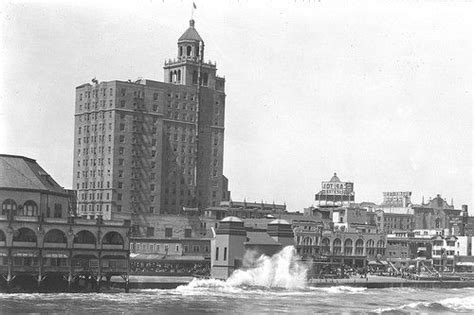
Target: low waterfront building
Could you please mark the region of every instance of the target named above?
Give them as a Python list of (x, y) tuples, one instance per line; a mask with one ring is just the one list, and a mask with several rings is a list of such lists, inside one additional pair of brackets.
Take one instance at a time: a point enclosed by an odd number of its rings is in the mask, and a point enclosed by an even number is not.
[(64, 277), (71, 284), (80, 277), (86, 277), (99, 281), (104, 277), (108, 279), (115, 274), (128, 279), (128, 261), (129, 251), (128, 234), (130, 226), (130, 221), (112, 221), (104, 222), (100, 217), (96, 220), (89, 220), (73, 217), (71, 194), (56, 183), (53, 178), (38, 165), (35, 160), (20, 156), (0, 155), (0, 202), (2, 206), (2, 212), (0, 216), (0, 273), (8, 287), (19, 278), (36, 281), (39, 288), (47, 277)]
[(387, 236), (386, 256), (388, 262), (392, 263), (397, 268), (407, 268), (412, 265), (417, 266), (417, 261), (425, 261), (429, 267), (432, 263), (431, 257), (432, 249), (432, 234), (402, 230), (395, 230)]
[(253, 230), (247, 231), (242, 220), (236, 217), (227, 217), (220, 221), (215, 233), (214, 237), (211, 241), (211, 277), (218, 279), (226, 279), (237, 269), (241, 267), (248, 267), (253, 261), (244, 255), (248, 252), (258, 255), (263, 254), (268, 256), (272, 256), (283, 248), (290, 245), (294, 245), (294, 235), (290, 223), (281, 219), (277, 219), (269, 222), (266, 230), (257, 231)]
[(130, 268), (131, 274), (144, 275), (204, 276), (209, 276), (210, 272), (210, 238), (165, 238), (161, 239), (155, 238), (135, 237), (130, 240)]

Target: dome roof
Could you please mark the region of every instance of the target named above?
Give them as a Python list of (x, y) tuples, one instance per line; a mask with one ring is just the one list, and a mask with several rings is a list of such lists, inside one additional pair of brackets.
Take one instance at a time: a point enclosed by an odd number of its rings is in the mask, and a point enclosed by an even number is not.
[(289, 225), (291, 224), (287, 221), (283, 219), (277, 219), (272, 221), (268, 224), (274, 224), (285, 225)]
[(237, 217), (233, 216), (230, 216), (226, 217), (219, 222), (243, 222), (242, 220)]
[(178, 42), (185, 41), (202, 41), (202, 39), (195, 28), (194, 27), (195, 22), (192, 18), (189, 23), (190, 25), (189, 27), (178, 40)]
[(330, 181), (331, 182), (341, 182), (339, 178), (338, 178), (336, 173), (335, 172), (333, 176)]

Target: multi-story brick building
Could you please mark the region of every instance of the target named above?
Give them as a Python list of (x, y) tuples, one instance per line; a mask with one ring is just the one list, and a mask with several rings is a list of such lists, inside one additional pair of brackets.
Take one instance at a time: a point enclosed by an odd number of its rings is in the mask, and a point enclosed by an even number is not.
[(220, 201), (228, 199), (227, 180), (223, 175), (223, 153), (225, 101), (225, 79), (217, 76), (215, 63), (203, 62), (204, 44), (191, 19), (189, 29), (178, 39), (178, 55), (176, 59), (166, 61), (164, 67), (164, 82), (141, 79), (136, 81), (118, 81), (98, 82), (95, 78), (91, 84), (82, 84), (76, 88), (74, 168), (74, 187), (77, 191), (79, 213), (91, 217), (101, 216), (105, 219), (127, 216), (133, 216), (135, 222), (141, 223), (144, 213), (180, 213), (184, 207), (203, 209), (207, 207), (219, 205)]

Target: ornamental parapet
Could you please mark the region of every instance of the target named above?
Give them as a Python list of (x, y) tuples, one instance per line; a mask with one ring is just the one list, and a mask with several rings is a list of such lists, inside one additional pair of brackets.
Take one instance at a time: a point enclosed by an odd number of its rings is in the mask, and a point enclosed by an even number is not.
[[(180, 57), (172, 59), (165, 60), (165, 67), (173, 66), (186, 63), (188, 62), (197, 64), (200, 61), (198, 57), (188, 56), (182, 56), (184, 57)], [(214, 68), (216, 67), (216, 62), (213, 62), (209, 60), (209, 61), (203, 63), (204, 66), (208, 66)]]

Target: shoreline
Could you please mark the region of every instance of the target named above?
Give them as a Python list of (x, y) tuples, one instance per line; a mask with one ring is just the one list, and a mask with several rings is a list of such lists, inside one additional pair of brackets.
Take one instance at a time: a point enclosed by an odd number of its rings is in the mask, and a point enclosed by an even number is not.
[[(400, 287), (423, 288), (459, 288), (474, 287), (474, 279), (466, 280), (414, 280), (395, 277), (371, 276), (367, 278), (329, 279), (311, 279), (307, 281), (307, 286), (312, 287), (331, 287), (338, 286), (361, 287), (371, 289), (391, 288)], [(188, 284), (195, 278), (190, 276), (138, 276), (134, 275), (130, 277), (129, 289), (174, 289), (179, 286)], [(113, 278), (111, 283), (114, 287), (121, 288), (124, 284), (123, 280)]]

